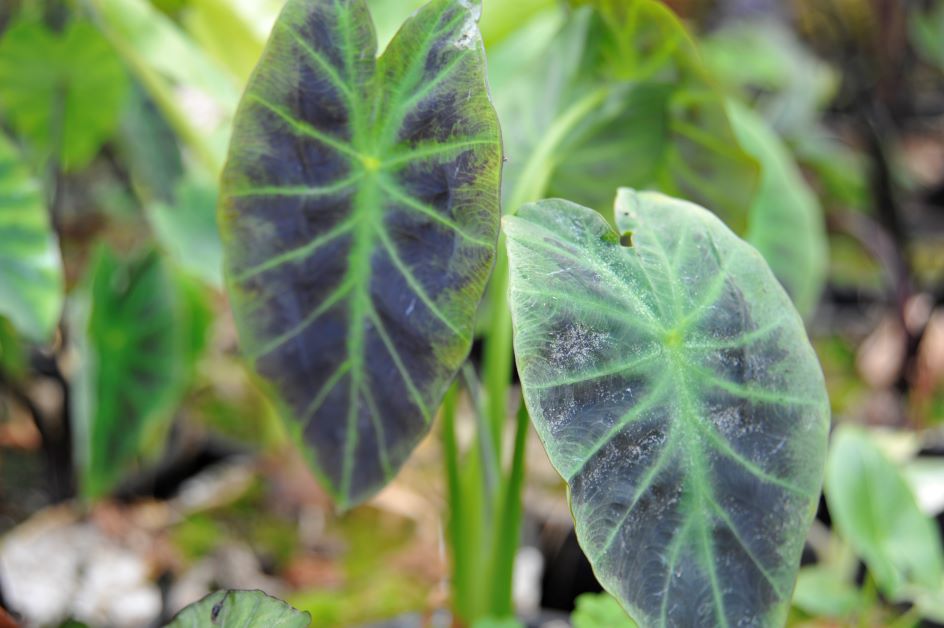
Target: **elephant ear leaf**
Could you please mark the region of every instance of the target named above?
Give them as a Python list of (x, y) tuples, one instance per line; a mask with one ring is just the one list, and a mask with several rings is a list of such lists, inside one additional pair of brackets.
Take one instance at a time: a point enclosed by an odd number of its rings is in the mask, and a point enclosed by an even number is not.
[(228, 590), (218, 591), (183, 609), (165, 628), (173, 628), (307, 628), (311, 623), (311, 617), (309, 613), (297, 610), (281, 600), (267, 595), (261, 591), (246, 591)]
[(510, 293), (518, 367), (528, 408), (553, 464), (568, 483), (577, 536), (604, 587), (613, 594), (642, 626), (772, 626), (784, 622), (803, 546), (821, 487), (830, 412), (822, 373), (796, 310), (760, 255), (704, 208), (657, 194), (622, 190), (617, 201), (617, 234), (597, 212), (565, 201), (551, 200), (525, 206), (517, 216), (505, 218), (511, 274)]
[(495, 255), (500, 215), (499, 190), (502, 157), (499, 124), (487, 92), (484, 51), (477, 25), (480, 8), (468, 0), (433, 0), (408, 19), (379, 59), (374, 28), (365, 0), (288, 0), (240, 105), (223, 183), (220, 215), (228, 289), (244, 350), (293, 425), (311, 447), (312, 464), (341, 508), (363, 501), (383, 486), (397, 471), (424, 433), (449, 383), (470, 350), (474, 318)]

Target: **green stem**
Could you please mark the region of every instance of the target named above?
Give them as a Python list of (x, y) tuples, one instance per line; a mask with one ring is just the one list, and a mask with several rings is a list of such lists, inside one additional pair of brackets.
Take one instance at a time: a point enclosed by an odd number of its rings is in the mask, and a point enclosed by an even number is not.
[(448, 495), (449, 511), (447, 526), (447, 536), (452, 552), (452, 568), (453, 580), (452, 587), (457, 608), (467, 608), (468, 601), (463, 599), (468, 588), (464, 578), (467, 571), (467, 544), (463, 542), (466, 536), (464, 529), (465, 515), (463, 504), (463, 492), (461, 487), (458, 445), (455, 424), (458, 389), (458, 383), (453, 383), (444, 399), (442, 409), (444, 453)]
[(513, 584), (513, 571), (520, 535), (522, 511), (522, 490), (525, 466), (525, 448), (529, 418), (523, 399), (517, 413), (513, 456), (510, 471), (503, 493), (500, 514), (496, 528), (498, 536), (494, 547), (491, 610), (494, 616), (499, 617), (509, 616), (513, 614), (512, 588)]

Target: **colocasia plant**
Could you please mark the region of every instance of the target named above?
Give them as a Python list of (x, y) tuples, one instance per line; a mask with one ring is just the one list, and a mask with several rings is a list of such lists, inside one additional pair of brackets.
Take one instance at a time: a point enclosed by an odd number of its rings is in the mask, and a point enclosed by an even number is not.
[[(246, 355), (299, 440), (319, 478), (342, 510), (361, 504), (391, 480), (432, 425), (442, 401), (454, 576), (454, 609), (460, 622), (510, 615), (510, 574), (517, 543), (525, 436), (528, 416), (568, 489), (577, 535), (602, 584), (642, 626), (775, 626), (784, 624), (804, 541), (821, 487), (830, 413), (823, 378), (799, 314), (761, 254), (706, 208), (659, 193), (619, 189), (612, 223), (593, 200), (614, 195), (618, 184), (657, 189), (710, 204), (741, 234), (745, 225), (731, 208), (750, 193), (692, 174), (728, 161), (749, 172), (752, 159), (699, 131), (698, 125), (726, 115), (695, 67), (690, 43), (667, 9), (649, 0), (600, 0), (580, 9), (559, 37), (581, 40), (577, 57), (547, 71), (561, 71), (570, 91), (542, 103), (546, 90), (531, 93), (533, 106), (559, 107), (543, 137), (518, 142), (526, 128), (510, 128), (512, 185), (502, 219), (502, 136), (488, 88), (484, 48), (477, 24), (482, 7), (476, 0), (432, 0), (406, 21), (381, 55), (366, 0), (289, 0), (241, 100), (224, 174), (220, 216), (228, 290)], [(483, 395), (499, 417), (479, 418), (475, 455), (462, 458), (455, 447), (455, 378), (461, 370), (470, 395), (478, 396), (478, 376), (466, 363), (476, 331), (475, 317), (493, 269)], [(523, 397), (509, 469), (503, 469), (502, 438), (510, 382), (509, 309)], [(580, 142), (609, 141), (608, 164), (580, 161)], [(655, 106), (668, 130), (662, 138), (635, 118)], [(546, 200), (530, 203), (548, 190), (574, 191), (574, 200)]]

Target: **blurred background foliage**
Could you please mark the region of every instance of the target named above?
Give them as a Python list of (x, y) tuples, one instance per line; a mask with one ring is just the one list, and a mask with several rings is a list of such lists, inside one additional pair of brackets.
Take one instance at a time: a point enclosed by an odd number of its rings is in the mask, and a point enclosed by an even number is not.
[[(0, 535), (0, 605), (39, 625), (149, 625), (217, 587), (262, 588), (312, 613), (317, 626), (357, 625), (406, 614), (414, 624), (439, 621), (448, 599), (441, 515), (445, 498), (438, 438), (428, 439), (396, 482), (367, 506), (338, 518), (289, 444), (280, 423), (242, 365), (222, 285), (215, 211), (218, 179), (237, 102), (282, 3), (278, 0), (5, 0), (0, 6)], [(711, 206), (762, 252), (805, 316), (826, 373), (836, 423), (823, 501), (810, 537), (795, 596), (794, 625), (944, 625), (944, 580), (940, 538), (944, 515), (944, 67), (944, 2), (919, 0), (667, 0), (629, 22), (620, 1), (484, 0), (482, 28), (488, 51), (492, 94), (502, 119), (506, 144), (505, 197), (508, 210), (533, 196), (562, 196), (605, 210), (617, 185), (656, 187)], [(600, 590), (574, 542), (561, 484), (536, 441), (529, 442), (523, 539), (516, 574), (515, 603), (536, 622), (573, 610), (578, 594)], [(382, 47), (420, 0), (369, 0)], [(578, 598), (573, 626), (617, 626), (609, 598)], [(468, 442), (476, 405), (462, 398), (458, 429)], [(678, 36), (677, 17), (692, 35)]]

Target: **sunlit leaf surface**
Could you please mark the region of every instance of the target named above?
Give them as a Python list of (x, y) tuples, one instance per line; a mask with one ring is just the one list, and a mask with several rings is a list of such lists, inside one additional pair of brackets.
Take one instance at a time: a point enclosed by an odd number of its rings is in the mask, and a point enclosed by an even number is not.
[(6, 316), (25, 337), (37, 341), (48, 340), (59, 321), (63, 298), (63, 281), (60, 255), (57, 240), (51, 228), (41, 189), (23, 162), (15, 146), (0, 133), (0, 315)]
[(0, 37), (0, 111), (43, 161), (48, 158), (56, 159), (65, 169), (77, 169), (87, 164), (116, 128), (128, 85), (122, 65), (104, 38), (87, 22), (73, 21), (60, 33), (53, 32), (40, 23), (22, 22), (13, 25)]
[(364, 500), (392, 477), (427, 430), (445, 389), (470, 349), (474, 314), (494, 258), (498, 229), (501, 152), (498, 122), (486, 92), (484, 52), (476, 24), (479, 8), (465, 0), (433, 0), (406, 22), (379, 60), (371, 18), (364, 0), (291, 0), (286, 6), (240, 106), (224, 180), (221, 219), (229, 290), (244, 350), (313, 450), (313, 463), (341, 507)]
[(510, 295), (515, 329), (515, 349), (527, 406), (554, 466), (568, 482), (578, 538), (601, 582), (643, 626), (773, 626), (784, 621), (808, 525), (812, 519), (821, 484), (830, 412), (822, 374), (797, 312), (759, 254), (704, 208), (657, 194), (622, 190), (617, 202), (618, 235), (597, 212), (557, 199), (525, 206), (516, 217), (505, 218), (511, 271)]
[(179, 613), (165, 628), (307, 628), (311, 623), (311, 616), (306, 612), (298, 611), (283, 601), (267, 595), (261, 591), (218, 591), (189, 606)]

